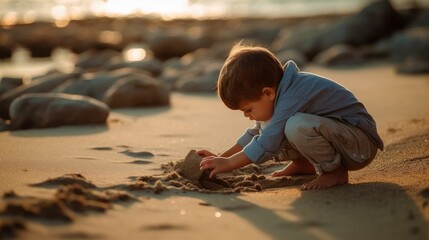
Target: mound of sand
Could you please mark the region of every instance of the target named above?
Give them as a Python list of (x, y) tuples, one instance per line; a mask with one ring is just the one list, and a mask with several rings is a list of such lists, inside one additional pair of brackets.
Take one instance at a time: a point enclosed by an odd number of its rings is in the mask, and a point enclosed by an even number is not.
[(24, 221), (19, 219), (4, 219), (0, 220), (0, 237), (1, 239), (6, 238), (16, 237), (18, 233), (19, 232), (26, 229), (26, 225)]
[(263, 171), (284, 164), (272, 161), (257, 165), (249, 165), (226, 174), (219, 174), (217, 177), (209, 178), (210, 173), (208, 170), (200, 171), (200, 164), (202, 157), (197, 154), (195, 150), (191, 150), (185, 158), (175, 163), (171, 162), (162, 166), (164, 173), (160, 175), (146, 176), (139, 177), (136, 182), (125, 186), (132, 190), (149, 190), (158, 193), (168, 189), (173, 190), (191, 191), (205, 193), (226, 193), (253, 192), (276, 188), (294, 186), (302, 183), (314, 177), (314, 176), (272, 178)]
[(81, 186), (85, 188), (96, 188), (96, 186), (85, 178), (85, 177), (80, 174), (66, 174), (64, 175), (53, 179), (49, 179), (39, 183), (33, 184), (30, 186), (43, 187), (56, 187), (62, 185), (67, 185), (76, 184)]
[[(105, 190), (96, 190), (77, 184), (70, 184), (68, 185), (60, 186), (53, 197), (48, 199), (32, 197), (20, 196), (13, 192), (4, 193), (3, 200), (0, 204), (0, 215), (5, 216), (15, 216), (28, 217), (43, 218), (51, 220), (59, 220), (69, 222), (73, 221), (75, 217), (75, 213), (79, 213), (91, 211), (104, 212), (113, 208), (112, 204), (113, 202), (134, 200), (134, 197), (125, 192), (111, 189)], [(60, 180), (64, 178), (56, 178)]]

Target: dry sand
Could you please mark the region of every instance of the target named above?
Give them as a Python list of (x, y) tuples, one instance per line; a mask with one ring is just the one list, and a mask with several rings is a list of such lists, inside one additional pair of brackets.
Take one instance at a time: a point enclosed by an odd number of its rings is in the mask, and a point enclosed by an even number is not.
[[(240, 193), (218, 194), (199, 193), (205, 186), (197, 186), (204, 174), (198, 174), (191, 185), (186, 185), (183, 176), (174, 172), (174, 162), (184, 158), (191, 149), (206, 149), (216, 152), (224, 150), (252, 123), (242, 117), (241, 113), (227, 110), (214, 95), (196, 95), (172, 94), (172, 107), (115, 111), (109, 118), (108, 126), (88, 127), (65, 127), (0, 133), (0, 192), (5, 193), (0, 202), (0, 209), (10, 214), (1, 217), (0, 239), (10, 232), (21, 239), (143, 239), (199, 239), (203, 238), (254, 239), (429, 239), (429, 102), (429, 76), (397, 76), (390, 64), (373, 64), (362, 68), (333, 70), (310, 66), (306, 70), (330, 77), (355, 92), (377, 121), (379, 130), (387, 147), (368, 168), (350, 173), (351, 184), (320, 191), (301, 191), (298, 184), (305, 179), (283, 179), (281, 188), (264, 189), (264, 182), (258, 188), (254, 181), (270, 180), (269, 173), (283, 166), (275, 162), (259, 168), (248, 167), (249, 172), (232, 173), (241, 182), (226, 192), (242, 191)], [(238, 182), (228, 182), (228, 175), (218, 177), (231, 186)], [(74, 183), (64, 188), (61, 183)]]

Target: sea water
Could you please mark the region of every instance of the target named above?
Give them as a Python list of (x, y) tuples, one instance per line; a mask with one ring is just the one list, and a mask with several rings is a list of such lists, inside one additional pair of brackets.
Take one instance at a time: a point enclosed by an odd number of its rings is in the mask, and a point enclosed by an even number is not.
[[(3, 25), (18, 22), (30, 23), (39, 20), (71, 20), (97, 16), (119, 17), (140, 16), (160, 17), (169, 20), (177, 18), (194, 18), (201, 19), (208, 18), (243, 17), (289, 17), (310, 16), (324, 14), (352, 13), (358, 11), (365, 6), (375, 0), (0, 0), (0, 19)], [(391, 0), (392, 4), (398, 8), (406, 8), (417, 4), (425, 7), (429, 7), (429, 0)]]

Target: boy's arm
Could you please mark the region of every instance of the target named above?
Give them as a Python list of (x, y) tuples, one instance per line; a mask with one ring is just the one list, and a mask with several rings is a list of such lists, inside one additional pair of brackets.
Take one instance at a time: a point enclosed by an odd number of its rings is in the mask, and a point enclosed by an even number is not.
[(211, 173), (210, 174), (210, 178), (214, 177), (216, 174), (228, 172), (233, 170), (247, 165), (251, 163), (252, 163), (252, 161), (246, 157), (246, 155), (241, 151), (229, 157), (217, 157), (213, 156), (207, 157), (202, 160), (200, 164), (200, 170), (212, 169)]
[(218, 156), (223, 157), (229, 157), (241, 151), (242, 151), (243, 147), (238, 144), (236, 144), (230, 147), (230, 148), (220, 155)]
[(242, 150), (242, 147), (238, 144), (236, 144), (232, 146), (227, 150), (223, 153), (219, 155), (218, 155), (206, 150), (198, 150), (196, 153), (201, 156), (204, 157), (214, 156), (225, 157), (229, 157), (238, 152)]

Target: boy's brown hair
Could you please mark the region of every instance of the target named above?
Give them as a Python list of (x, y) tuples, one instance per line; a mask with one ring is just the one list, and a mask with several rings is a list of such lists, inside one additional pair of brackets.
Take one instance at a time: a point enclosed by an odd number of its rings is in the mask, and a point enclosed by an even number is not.
[(227, 107), (235, 110), (239, 108), (240, 102), (244, 100), (249, 101), (259, 100), (262, 95), (262, 89), (265, 87), (270, 87), (277, 89), (278, 84), (282, 77), (283, 73), (282, 65), (278, 59), (268, 49), (261, 47), (243, 45), (242, 43), (237, 43), (231, 50), (220, 72), (218, 80), (218, 94)]

